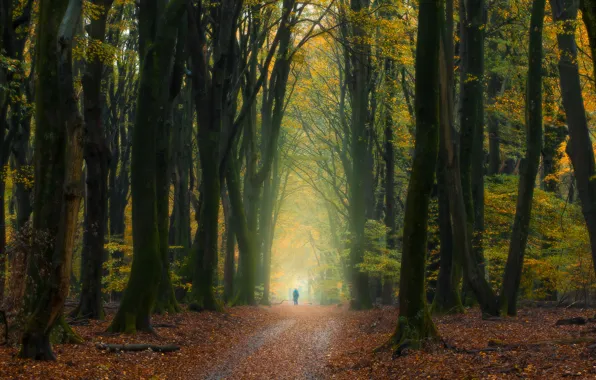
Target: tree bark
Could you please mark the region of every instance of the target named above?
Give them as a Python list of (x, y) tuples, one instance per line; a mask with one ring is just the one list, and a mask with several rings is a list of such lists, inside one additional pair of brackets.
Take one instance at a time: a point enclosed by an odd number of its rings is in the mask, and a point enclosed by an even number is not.
[[(452, 223), (447, 186), (448, 164), (448, 156), (446, 148), (445, 133), (440, 133), (439, 140), (439, 148), (437, 164), (437, 186), (439, 210), (438, 219), (440, 239), (440, 267), (437, 282), (437, 290), (433, 301), (432, 310), (436, 314), (464, 312), (458, 288), (461, 280), (461, 261), (454, 248)], [(449, 101), (452, 102), (454, 79), (453, 75), (454, 55), (454, 43), (453, 39), (454, 25), (454, 17), (453, 0), (447, 0), (446, 8), (445, 26), (442, 31), (440, 58), (440, 64), (444, 69), (440, 69), (441, 81), (446, 86), (444, 90), (449, 92)], [(445, 117), (441, 117), (441, 131), (451, 127), (453, 122), (453, 112), (448, 112)], [(452, 105), (442, 103), (442, 107), (452, 107)]]
[(150, 320), (151, 314), (157, 295), (163, 264), (160, 252), (160, 236), (158, 215), (157, 182), (156, 174), (157, 164), (157, 150), (156, 141), (159, 123), (163, 123), (166, 116), (165, 109), (168, 101), (170, 80), (171, 62), (177, 35), (177, 25), (186, 6), (185, 0), (174, 0), (161, 10), (153, 7), (153, 3), (143, 0), (140, 5), (140, 13), (139, 26), (141, 31), (150, 29), (147, 25), (154, 25), (157, 29), (156, 34), (139, 36), (142, 41), (152, 41), (141, 61), (140, 83), (133, 139), (131, 182), (132, 188), (133, 246), (133, 260), (130, 277), (118, 311), (109, 328), (113, 332), (135, 333), (137, 331), (152, 331)]
[(461, 179), (467, 218), (467, 225), (472, 241), (472, 250), (478, 264), (479, 275), (485, 276), (485, 265), (482, 248), (482, 235), (484, 227), (484, 202), (483, 167), (484, 157), (482, 148), (483, 144), (484, 108), (483, 102), (484, 92), (483, 84), (484, 66), (484, 0), (469, 0), (461, 3), (460, 9), (461, 29), (460, 54), (462, 63), (460, 73), (461, 99), (460, 122), (461, 127), (460, 160)]
[(29, 264), (28, 302), (26, 306), (28, 316), (21, 339), (20, 357), (41, 360), (55, 360), (49, 339), (52, 327), (60, 319), (68, 292), (75, 235), (80, 203), (82, 196), (81, 182), (83, 158), (82, 138), (83, 134), (83, 119), (79, 112), (73, 84), (72, 59), (72, 42), (75, 30), (81, 16), (82, 0), (72, 0), (59, 2), (40, 1), (40, 27), (37, 44), (39, 58), (37, 71), (40, 75), (37, 80), (36, 103), (35, 207), (33, 227), (37, 238), (44, 236), (43, 242), (35, 250)]
[(503, 313), (512, 316), (517, 314), (517, 299), (523, 266), (524, 255), (528, 237), (534, 189), (540, 163), (542, 144), (542, 62), (543, 58), (542, 41), (545, 7), (546, 0), (534, 0), (531, 13), (529, 51), (529, 64), (527, 80), (526, 110), (527, 126), (527, 140), (525, 157), (520, 172), (516, 213), (512, 230), (509, 252), (504, 275), (501, 294), (501, 309)]
[(394, 348), (398, 354), (407, 343), (411, 347), (419, 347), (422, 340), (436, 338), (438, 333), (429, 313), (426, 303), (425, 286), (425, 273), (429, 207), (430, 197), (434, 181), (438, 148), (439, 126), (439, 60), (440, 28), (443, 8), (440, 0), (420, 3), (419, 8), (416, 65), (415, 99), (416, 127), (415, 151), (406, 203), (404, 225), (402, 259), (400, 277), (399, 317), (396, 331), (392, 337)]
[[(465, 205), (462, 179), (460, 166), (453, 122), (453, 93), (447, 84), (448, 80), (442, 80), (441, 85), (441, 134), (440, 141), (444, 146), (446, 154), (445, 168), (446, 178), (445, 184), (447, 191), (452, 224), (453, 240), (455, 244), (455, 249), (459, 254), (464, 271), (464, 276), (480, 305), (482, 312), (489, 315), (498, 315), (499, 311), (496, 297), (490, 285), (479, 268), (478, 258), (472, 252), (472, 229), (468, 223), (467, 210)], [(448, 78), (447, 65), (440, 65), (440, 74), (442, 78)], [(452, 269), (453, 281), (459, 281), (459, 276)]]
[[(103, 308), (102, 289), (102, 280), (104, 256), (105, 221), (106, 217), (108, 192), (107, 184), (110, 155), (106, 140), (102, 117), (102, 103), (101, 86), (103, 70), (103, 64), (99, 56), (88, 57), (86, 71), (83, 77), (85, 130), (84, 156), (86, 164), (86, 207), (81, 264), (81, 279), (82, 285), (79, 305), (75, 311), (75, 316), (93, 319), (103, 319), (105, 315)], [(104, 8), (98, 17), (92, 19), (88, 31), (89, 37), (96, 42), (102, 43), (105, 38), (107, 19), (113, 0), (94, 0), (94, 5)]]
[[(370, 59), (371, 46), (366, 42), (367, 32), (359, 22), (352, 22), (350, 37), (354, 42), (347, 53), (346, 68), (348, 87), (351, 98), (350, 150), (352, 159), (351, 178), (349, 186), (349, 198), (351, 237), (350, 258), (352, 297), (352, 309), (367, 309), (372, 307), (372, 302), (370, 298), (368, 274), (360, 269), (359, 265), (363, 262), (366, 241), (365, 230), (367, 207), (366, 178), (370, 179), (372, 174), (366, 172), (370, 169), (368, 165), (369, 146), (368, 131), (372, 126), (368, 125), (369, 103)], [(369, 8), (370, 4), (369, 0), (354, 0), (350, 4), (353, 17)]]
[[(195, 268), (193, 280), (193, 298), (200, 308), (216, 310), (220, 307), (215, 298), (212, 287), (217, 255), (219, 205), (220, 207), (220, 178), (223, 177), (222, 157), (225, 153), (221, 146), (221, 133), (224, 126), (229, 126), (230, 111), (235, 109), (235, 96), (232, 92), (231, 81), (235, 74), (235, 56), (234, 52), (235, 32), (241, 3), (236, 0), (223, 0), (210, 6), (209, 14), (203, 17), (202, 12), (208, 12), (200, 7), (196, 10), (189, 4), (189, 50), (193, 67), (193, 83), (199, 128), (198, 136), (200, 160), (202, 175), (201, 205), (198, 219), (199, 227), (195, 236)], [(204, 21), (208, 18), (213, 22), (214, 50), (212, 54), (213, 68), (209, 69), (209, 59), (205, 55), (206, 38), (205, 33), (207, 26)], [(234, 215), (237, 215), (235, 205), (232, 204)], [(228, 191), (232, 191), (228, 186)]]

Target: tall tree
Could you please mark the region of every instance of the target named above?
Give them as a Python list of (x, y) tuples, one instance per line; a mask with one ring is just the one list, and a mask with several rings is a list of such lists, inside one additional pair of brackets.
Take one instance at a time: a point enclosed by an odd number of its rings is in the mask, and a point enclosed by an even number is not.
[(157, 295), (163, 264), (160, 249), (160, 236), (158, 223), (157, 186), (157, 148), (156, 144), (159, 125), (167, 116), (165, 111), (169, 95), (171, 72), (171, 59), (176, 45), (177, 27), (185, 9), (185, 0), (173, 0), (166, 5), (164, 1), (157, 2), (142, 0), (139, 9), (139, 36), (141, 60), (140, 86), (138, 95), (135, 125), (133, 132), (132, 175), (133, 260), (130, 277), (119, 308), (109, 328), (110, 331), (133, 333), (137, 331), (152, 331), (150, 317)]
[(345, 48), (347, 84), (351, 102), (350, 151), (352, 160), (351, 179), (349, 186), (349, 196), (351, 235), (350, 259), (352, 295), (352, 307), (356, 309), (366, 309), (372, 306), (369, 289), (368, 274), (360, 269), (359, 265), (363, 262), (366, 241), (365, 230), (367, 211), (367, 195), (366, 188), (372, 181), (372, 174), (369, 162), (371, 153), (369, 142), (369, 137), (372, 127), (369, 123), (370, 67), (371, 46), (367, 39), (367, 35), (364, 15), (370, 5), (369, 0), (354, 0), (350, 2), (349, 28), (348, 35), (344, 36), (346, 44), (350, 40), (350, 45)]
[(484, 227), (484, 188), (483, 171), (484, 155), (483, 150), (484, 128), (484, 88), (483, 84), (484, 66), (484, 39), (485, 19), (484, 0), (468, 0), (460, 3), (461, 34), (460, 41), (460, 54), (462, 63), (460, 73), (461, 100), (460, 121), (461, 128), (460, 159), (460, 165), (463, 194), (466, 207), (467, 224), (470, 231), (469, 235), (473, 237), (472, 251), (478, 264), (479, 275), (484, 275), (485, 271), (482, 249), (482, 235)]
[(35, 195), (33, 225), (35, 237), (28, 268), (29, 282), (27, 286), (28, 299), (25, 307), (28, 314), (21, 340), (20, 357), (44, 360), (56, 359), (50, 345), (50, 332), (60, 318), (68, 292), (75, 233), (82, 194), (81, 186), (83, 155), (82, 139), (83, 133), (83, 119), (79, 111), (74, 88), (72, 61), (72, 46), (74, 34), (81, 16), (82, 0), (42, 1), (39, 5), (39, 23), (37, 49), (36, 113), (35, 170)]
[[(433, 313), (455, 313), (464, 311), (461, 301), (459, 287), (461, 279), (461, 261), (454, 243), (451, 210), (449, 202), (449, 192), (447, 188), (448, 178), (448, 167), (449, 161), (447, 146), (451, 143), (443, 140), (448, 137), (446, 133), (440, 133), (439, 141), (439, 149), (437, 165), (437, 187), (439, 207), (438, 216), (440, 239), (440, 267), (437, 282), (437, 289), (432, 307)], [(440, 58), (442, 91), (448, 92), (447, 97), (441, 104), (442, 115), (441, 120), (441, 131), (450, 130), (453, 124), (453, 112), (448, 111), (452, 108), (454, 81), (453, 71), (454, 59), (454, 13), (453, 0), (447, 0), (445, 10), (445, 21), (441, 36), (441, 47)]]
[[(197, 218), (199, 226), (196, 232), (193, 245), (195, 266), (193, 280), (193, 297), (199, 308), (214, 310), (219, 308), (212, 289), (215, 260), (217, 256), (218, 230), (222, 159), (226, 154), (225, 149), (219, 148), (222, 143), (221, 135), (225, 119), (229, 127), (228, 118), (232, 108), (230, 103), (235, 104), (232, 82), (233, 72), (236, 68), (234, 62), (235, 32), (243, 1), (239, 0), (220, 0), (207, 6), (200, 0), (195, 7), (189, 6), (188, 14), (189, 26), (189, 52), (192, 62), (194, 97), (199, 128), (198, 135), (200, 162), (202, 175), (201, 190), (201, 206)], [(206, 56), (206, 32), (211, 26), (211, 41), (213, 50), (210, 56)], [(231, 200), (233, 198), (232, 191), (228, 186)], [(239, 246), (242, 240), (238, 237)], [(213, 66), (208, 65), (213, 60)]]
[(528, 237), (534, 189), (539, 167), (542, 147), (542, 72), (543, 46), (542, 35), (546, 0), (534, 0), (531, 13), (529, 51), (529, 65), (527, 79), (526, 107), (527, 139), (525, 158), (520, 171), (516, 212), (512, 230), (508, 257), (505, 270), (501, 295), (501, 304), (502, 312), (509, 315), (516, 315), (517, 309), (517, 298), (522, 272), (524, 256)]
[[(581, 85), (577, 57), (577, 47), (575, 39), (576, 22), (579, 2), (574, 0), (551, 0), (550, 3), (554, 21), (561, 25), (561, 31), (557, 36), (557, 40), (559, 52), (559, 72), (561, 92), (569, 131), (569, 139), (566, 151), (571, 160), (580, 200), (583, 214), (589, 234), (593, 261), (596, 269), (596, 164), (589, 132)], [(584, 3), (588, 19), (591, 13), (587, 6), (592, 3), (588, 2)], [(588, 34), (592, 38), (594, 34)]]
[(96, 319), (103, 319), (104, 315), (102, 295), (102, 281), (104, 254), (104, 245), (108, 191), (108, 174), (110, 153), (106, 140), (102, 114), (104, 100), (101, 93), (101, 87), (104, 66), (101, 53), (92, 49), (105, 49), (104, 43), (108, 13), (114, 0), (94, 0), (93, 4), (98, 7), (100, 11), (96, 17), (91, 19), (88, 31), (90, 42), (90, 49), (88, 49), (86, 70), (83, 76), (85, 132), (84, 155), (86, 166), (86, 207), (81, 264), (81, 279), (82, 285), (79, 305), (75, 311), (75, 316)]
[(442, 1), (434, 0), (421, 3), (419, 7), (418, 32), (416, 47), (416, 78), (415, 97), (416, 131), (415, 150), (405, 209), (402, 259), (400, 277), (399, 317), (397, 326), (392, 338), (395, 350), (399, 353), (407, 345), (414, 347), (419, 346), (422, 340), (434, 338), (439, 334), (430, 316), (426, 302), (425, 285), (425, 276), (429, 205), (434, 178), (438, 151), (439, 123), (439, 54), (442, 11)]
[[(465, 279), (473, 292), (480, 305), (481, 310), (484, 314), (499, 315), (498, 303), (495, 295), (479, 266), (478, 257), (472, 253), (472, 229), (467, 215), (468, 209), (466, 205), (463, 187), (462, 173), (458, 153), (464, 154), (463, 148), (457, 149), (458, 140), (455, 132), (453, 115), (454, 109), (453, 90), (448, 86), (450, 73), (447, 72), (448, 66), (444, 64), (439, 66), (442, 79), (440, 88), (441, 98), (441, 132), (440, 141), (444, 149), (441, 157), (444, 161), (445, 185), (449, 203), (449, 210), (451, 217), (454, 248), (458, 255), (460, 263), (452, 258), (451, 281), (459, 282), (458, 265), (462, 266)], [(444, 272), (443, 276), (445, 277), (449, 274)], [(446, 58), (446, 54), (440, 56)]]

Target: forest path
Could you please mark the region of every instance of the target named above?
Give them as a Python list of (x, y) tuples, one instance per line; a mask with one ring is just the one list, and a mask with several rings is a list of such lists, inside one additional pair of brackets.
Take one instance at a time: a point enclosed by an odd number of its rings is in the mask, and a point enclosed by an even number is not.
[(302, 305), (272, 306), (268, 311), (274, 315), (275, 323), (271, 324), (253, 335), (245, 342), (234, 347), (224, 354), (225, 357), (220, 366), (214, 369), (207, 378), (212, 379), (244, 379), (248, 378), (263, 379), (314, 379), (323, 378), (326, 362), (333, 338), (338, 331), (339, 321), (341, 317), (341, 309), (334, 307)]

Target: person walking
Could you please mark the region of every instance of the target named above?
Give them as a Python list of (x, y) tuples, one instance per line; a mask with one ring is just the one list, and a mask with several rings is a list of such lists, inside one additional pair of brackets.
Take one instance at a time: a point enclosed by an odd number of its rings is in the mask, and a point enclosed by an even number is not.
[(293, 297), (294, 305), (298, 305), (298, 303), (299, 293), (297, 289), (294, 289), (293, 293)]

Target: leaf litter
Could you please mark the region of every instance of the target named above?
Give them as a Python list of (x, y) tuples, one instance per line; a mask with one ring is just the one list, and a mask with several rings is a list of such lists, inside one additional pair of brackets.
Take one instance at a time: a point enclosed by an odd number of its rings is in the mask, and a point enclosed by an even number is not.
[[(91, 321), (89, 325), (72, 327), (86, 339), (81, 345), (62, 344), (53, 346), (58, 358), (57, 362), (38, 362), (16, 358), (17, 347), (0, 347), (0, 378), (5, 379), (234, 379), (317, 379), (322, 378), (345, 379), (374, 379), (397, 378), (420, 379), (493, 379), (596, 378), (596, 324), (593, 319), (594, 310), (530, 308), (522, 309), (517, 317), (483, 321), (479, 309), (470, 309), (464, 314), (434, 318), (443, 341), (426, 345), (423, 351), (410, 350), (403, 356), (394, 358), (390, 349), (375, 350), (388, 341), (394, 330), (397, 319), (397, 308), (386, 307), (365, 311), (350, 311), (344, 306), (301, 306), (239, 307), (228, 309), (223, 313), (204, 312), (200, 313), (184, 312), (179, 314), (153, 317), (157, 334), (117, 335), (105, 333), (111, 317), (101, 322)], [(110, 352), (96, 349), (97, 344), (139, 344), (180, 345), (180, 351), (165, 353), (148, 351), (136, 352)], [(558, 319), (584, 317), (588, 322), (582, 325), (556, 325)]]

